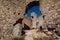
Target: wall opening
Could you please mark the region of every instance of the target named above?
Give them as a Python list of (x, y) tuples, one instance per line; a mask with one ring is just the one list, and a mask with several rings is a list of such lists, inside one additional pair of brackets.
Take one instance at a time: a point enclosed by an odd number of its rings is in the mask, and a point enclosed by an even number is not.
[(31, 18), (31, 13), (34, 12), (36, 13), (36, 17), (38, 17), (42, 15), (41, 11), (40, 10), (39, 1), (34, 1), (30, 2), (26, 7), (25, 14), (28, 18)]
[(16, 21), (17, 22), (12, 25), (14, 26), (19, 23), (22, 24), (23, 18), (20, 18)]
[(36, 22), (36, 28), (39, 28), (40, 27), (40, 23), (38, 22)]
[(25, 34), (24, 30), (30, 30), (29, 26), (25, 24), (24, 23), (24, 27), (23, 27), (21, 32), (22, 34), (20, 35), (24, 35)]

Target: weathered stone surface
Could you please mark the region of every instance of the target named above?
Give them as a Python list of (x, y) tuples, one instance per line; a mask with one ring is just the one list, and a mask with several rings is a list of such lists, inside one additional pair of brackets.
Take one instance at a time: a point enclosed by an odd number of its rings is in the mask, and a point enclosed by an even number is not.
[[(13, 28), (15, 27), (13, 25), (16, 22), (17, 19), (19, 19), (20, 17), (23, 17), (23, 15), (22, 14), (24, 14), (25, 6), (22, 6), (22, 5), (25, 5), (25, 1), (22, 1), (22, 0), (21, 1), (16, 1), (16, 0), (13, 1), (13, 0), (0, 0), (0, 38), (2, 37), (3, 39), (8, 37), (9, 39), (10, 35), (12, 35), (13, 34)], [(22, 7), (21, 6), (22, 6)], [(12, 37), (12, 36), (11, 37)]]
[[(4, 40), (4, 38), (7, 38), (8, 37), (8, 38), (10, 37), (13, 36), (13, 31), (12, 31), (14, 29), (15, 26), (12, 25), (16, 22), (16, 20), (18, 20), (20, 17), (24, 18), (24, 15), (23, 14), (25, 13), (25, 8), (26, 8), (26, 6), (29, 2), (32, 2), (32, 1), (40, 1), (40, 8), (41, 8), (40, 10), (41, 10), (43, 16), (44, 16), (44, 20), (42, 19), (43, 21), (41, 22), (41, 26), (43, 26), (43, 27), (48, 27), (48, 28), (55, 28), (55, 30), (52, 31), (52, 32), (54, 31), (55, 32), (55, 31), (58, 31), (58, 33), (56, 33), (58, 35), (60, 34), (60, 31), (59, 31), (60, 30), (60, 0), (30, 0), (30, 1), (27, 0), (0, 0), (0, 38), (1, 38), (1, 40)], [(32, 21), (29, 19), (26, 18), (23, 21), (23, 23), (26, 23), (30, 27), (32, 24), (31, 25)], [(28, 20), (30, 20), (28, 21)], [(44, 22), (46, 22), (44, 23)], [(40, 20), (40, 19), (39, 19)], [(27, 22), (26, 22), (27, 21)], [(39, 21), (40, 22), (40, 21)], [(18, 28), (17, 28), (18, 29)], [(14, 34), (15, 34), (15, 33)], [(7, 40), (8, 40), (8, 39)]]
[(15, 26), (13, 30), (13, 36), (18, 37), (20, 32), (21, 35), (21, 29), (20, 31), (21, 27), (20, 29), (20, 24), (19, 24), (15, 25)]

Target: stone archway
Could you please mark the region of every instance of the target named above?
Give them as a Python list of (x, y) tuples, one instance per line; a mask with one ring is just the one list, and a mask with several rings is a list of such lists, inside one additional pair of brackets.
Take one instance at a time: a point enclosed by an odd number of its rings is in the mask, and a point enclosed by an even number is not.
[[(29, 4), (26, 6), (26, 9), (25, 9), (25, 15), (27, 18), (30, 18), (32, 20), (32, 24), (36, 24), (37, 20), (34, 19), (36, 17), (37, 18), (40, 17), (42, 14), (40, 10), (40, 1), (33, 1), (29, 3)], [(33, 14), (34, 11), (35, 15), (33, 19), (33, 16), (31, 14)], [(34, 20), (35, 20), (35, 23), (34, 23)], [(32, 18), (32, 19), (31, 18)], [(31, 24), (31, 23), (30, 24)]]

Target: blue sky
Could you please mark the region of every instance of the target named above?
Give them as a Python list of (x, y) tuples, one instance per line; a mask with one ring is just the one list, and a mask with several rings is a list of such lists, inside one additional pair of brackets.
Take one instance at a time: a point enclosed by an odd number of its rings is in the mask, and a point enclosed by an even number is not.
[(29, 18), (31, 18), (31, 13), (34, 12), (36, 13), (37, 17), (37, 18), (43, 14), (41, 12), (39, 6), (34, 6), (30, 9), (28, 9), (26, 16)]

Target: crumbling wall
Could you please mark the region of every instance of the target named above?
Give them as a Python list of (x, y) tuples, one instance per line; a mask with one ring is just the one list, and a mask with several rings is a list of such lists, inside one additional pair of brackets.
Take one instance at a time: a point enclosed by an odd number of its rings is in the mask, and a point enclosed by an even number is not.
[(45, 20), (46, 26), (47, 28), (51, 28), (52, 29), (50, 30), (55, 29), (55, 31), (59, 32), (56, 34), (59, 35), (60, 33), (59, 28), (60, 30), (60, 20), (59, 22), (60, 18), (60, 0), (42, 0), (40, 7), (41, 5), (41, 11), (44, 17), (44, 22)]
[[(23, 16), (25, 9), (25, 0), (18, 0), (20, 1), (16, 0), (0, 0), (0, 39), (2, 37), (6, 38), (5, 37), (9, 37), (10, 35), (10, 38), (13, 34), (14, 25), (13, 27), (13, 25), (16, 21), (17, 20), (21, 17), (23, 17)], [(1, 40), (3, 40), (2, 38)], [(5, 39), (4, 38), (4, 40), (5, 40)], [(6, 40), (7, 40), (8, 39), (6, 39)]]
[[(0, 39), (2, 37), (6, 37), (14, 35), (13, 34), (13, 32), (12, 32), (14, 28), (13, 24), (17, 21), (15, 20), (17, 20), (21, 17), (24, 17), (23, 13), (24, 14), (25, 13), (25, 9), (27, 4), (32, 1), (35, 1), (33, 0), (30, 1), (26, 0), (0, 0)], [(51, 27), (58, 27), (56, 30), (59, 28), (60, 28), (60, 0), (38, 0), (36, 1), (40, 1), (40, 9), (42, 13), (43, 17), (44, 15), (44, 20), (46, 24), (46, 26)], [(58, 29), (58, 31), (59, 31), (59, 30)], [(7, 38), (7, 40), (8, 40), (8, 39)]]

